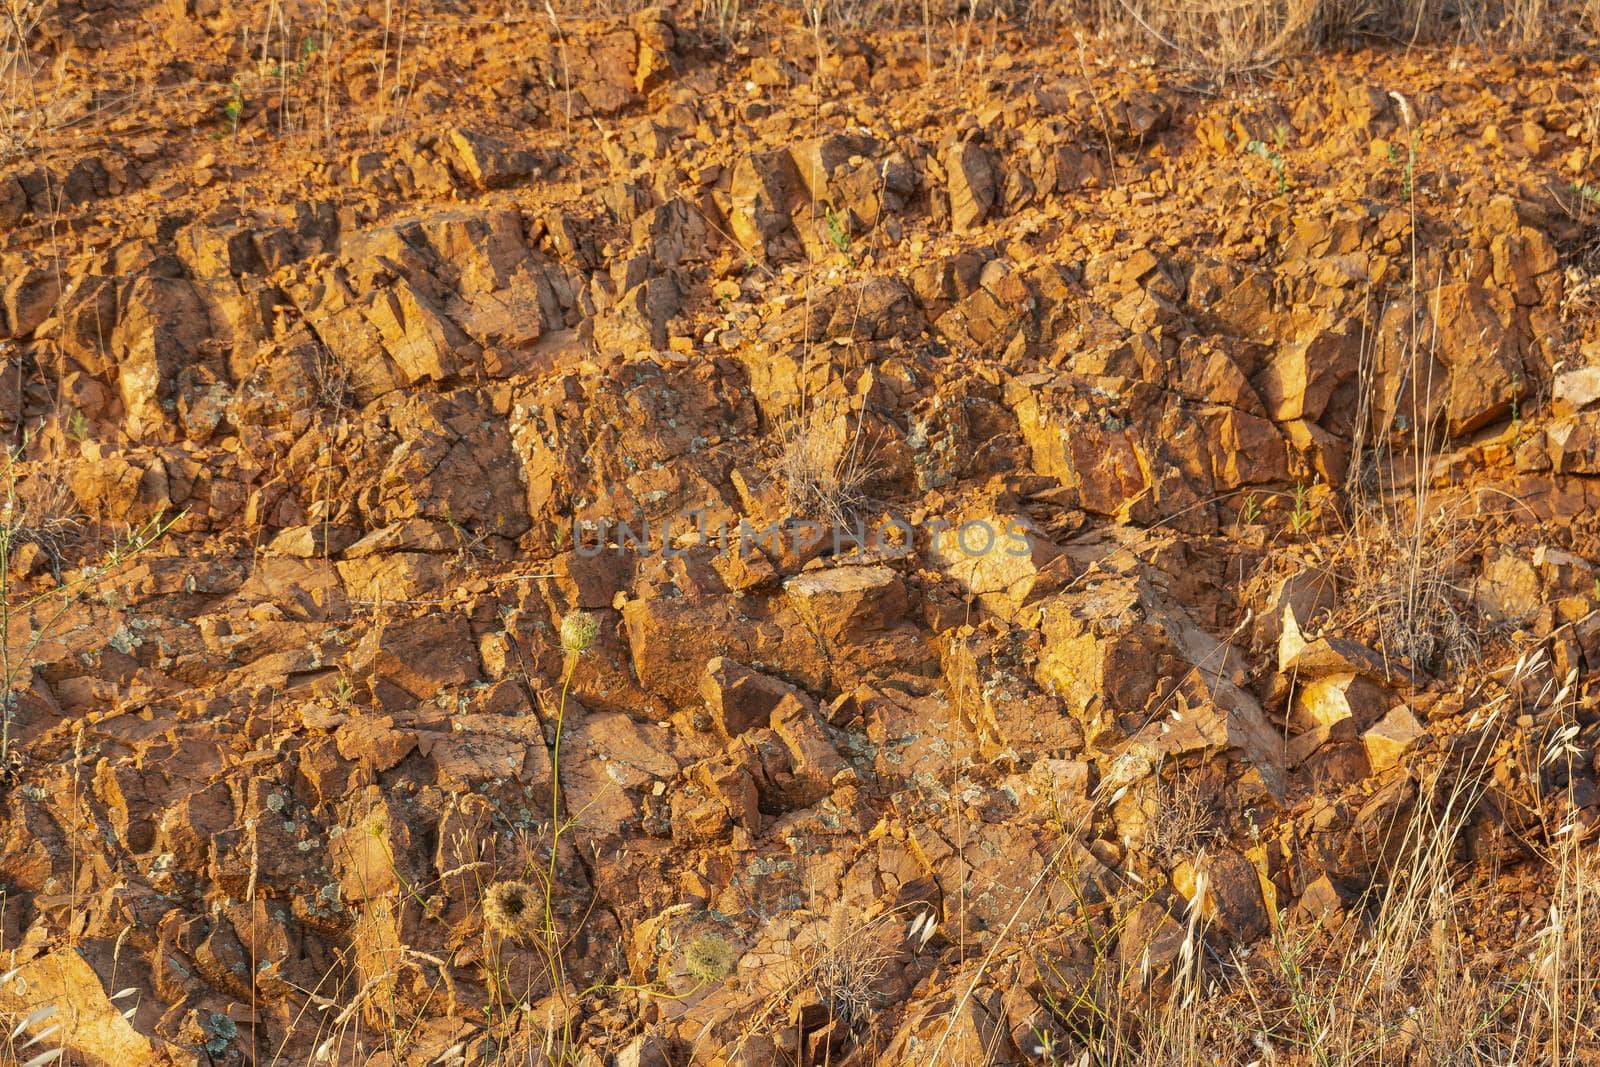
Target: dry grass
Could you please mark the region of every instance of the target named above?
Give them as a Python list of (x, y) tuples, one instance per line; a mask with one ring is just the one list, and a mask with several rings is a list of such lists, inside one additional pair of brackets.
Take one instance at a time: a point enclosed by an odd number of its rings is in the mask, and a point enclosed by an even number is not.
[(1428, 508), (1426, 499), (1411, 502), (1411, 507), (1358, 498), (1354, 503), (1341, 565), (1348, 582), (1330, 629), (1370, 639), (1389, 662), (1427, 671), (1461, 675), (1480, 657), (1482, 628), (1469, 605), (1466, 566), (1477, 545), (1477, 530), (1465, 518), (1442, 506)]
[(1217, 833), (1215, 813), (1192, 782), (1176, 778), (1165, 796), (1160, 797), (1154, 817), (1150, 820), (1142, 847), (1159, 861), (1164, 868), (1169, 868), (1179, 860), (1197, 855)]
[[(887, 25), (921, 25), (931, 48), (935, 40), (953, 41), (952, 54), (964, 58), (978, 23), (1005, 20), (1034, 24), (1069, 23), (1112, 38), (1134, 38), (1154, 47), (1163, 61), (1218, 81), (1259, 72), (1294, 54), (1371, 36), (1405, 45), (1473, 44), (1527, 51), (1562, 41), (1567, 36), (1600, 29), (1600, 0), (1065, 0), (998, 0), (988, 5), (959, 0), (808, 0), (800, 6), (809, 25), (835, 34)], [(702, 12), (725, 36), (744, 6), (731, 0), (702, 0)]]
[[(939, 930), (934, 914), (919, 907), (896, 908), (871, 917), (853, 916), (836, 909), (826, 918), (818, 918), (790, 934), (789, 953), (770, 992), (742, 1024), (743, 1038), (732, 1043), (733, 1063), (742, 1055), (750, 1055), (745, 1046), (751, 1038), (781, 1030), (796, 1004), (809, 1003), (819, 1006), (824, 1016), (823, 1025), (851, 1035), (850, 1040), (860, 1041), (884, 1021), (885, 1002), (880, 984), (896, 962), (902, 947), (920, 953)], [(841, 1056), (852, 1048), (847, 1042)]]
[(828, 420), (813, 410), (796, 418), (779, 430), (781, 453), (779, 471), (788, 507), (794, 517), (846, 526), (870, 501), (865, 488), (875, 473), (859, 419), (851, 430), (845, 420)]
[[(1203, 861), (1166, 994), (1153, 998), (1138, 995), (1144, 978), (1124, 954), (1096, 951), (1094, 975), (1079, 985), (1095, 1002), (1057, 998), (1052, 1004), (1061, 1030), (1048, 1043), (1052, 1063), (1153, 1067), (1243, 1062), (1348, 1067), (1399, 1062), (1431, 1065), (1577, 1063), (1600, 1048), (1600, 858), (1570, 815), (1538, 851), (1547, 889), (1544, 918), (1502, 955), (1474, 942), (1484, 917), (1505, 909), (1492, 880), (1473, 882), (1473, 870), (1460, 862), (1459, 842), (1476, 816), (1491, 774), (1491, 752), (1523, 712), (1559, 725), (1573, 698), (1570, 687), (1551, 695), (1548, 688), (1532, 710), (1504, 697), (1481, 708), (1472, 727), (1477, 741), (1422, 783), (1410, 818), (1392, 831), (1399, 846), (1377, 871), (1373, 887), (1344, 917), (1276, 924), (1268, 946), (1246, 955), (1210, 958), (1197, 904), (1206, 896)], [(1571, 742), (1575, 729), (1552, 729), (1541, 749), (1544, 764), (1583, 757)], [(1112, 936), (1085, 913), (1067, 924), (1088, 944), (1102, 944)], [(1512, 687), (1541, 673), (1537, 659), (1524, 659), (1511, 672)], [(1147, 891), (1129, 894), (1116, 908), (1125, 915), (1151, 898)]]
[[(1492, 882), (1472, 889), (1458, 860), (1458, 844), (1475, 815), (1493, 769), (1490, 752), (1522, 709), (1503, 698), (1482, 708), (1476, 718), (1476, 743), (1425, 781), (1395, 859), (1379, 873), (1381, 882), (1345, 926), (1329, 930), (1320, 947), (1312, 948), (1316, 934), (1296, 939), (1279, 930), (1273, 939), (1288, 1009), (1275, 1011), (1252, 989), (1258, 1025), (1273, 1044), (1311, 1049), (1313, 1062), (1328, 1067), (1400, 1061), (1442, 1064), (1569, 1062), (1575, 1044), (1596, 1048), (1591, 999), (1574, 994), (1594, 987), (1600, 964), (1591, 951), (1582, 964), (1572, 960), (1574, 942), (1592, 947), (1595, 891), (1593, 850), (1578, 847), (1575, 832), (1559, 834), (1544, 856), (1553, 918), (1504, 958), (1479, 956), (1473, 940), (1481, 917), (1500, 910)], [(1511, 671), (1512, 687), (1539, 674), (1539, 661), (1525, 658)], [(1543, 715), (1566, 706), (1571, 690), (1546, 695)], [(1554, 1034), (1575, 1035), (1560, 1055), (1545, 1058)], [(1518, 974), (1518, 957), (1531, 962), (1528, 972)]]
[(50, 560), (52, 567), (59, 571), (63, 551), (84, 529), (85, 517), (68, 484), (64, 465), (56, 463), (25, 463), (15, 454), (7, 454), (1, 462), (4, 466), (0, 477), (0, 537), (4, 537), (6, 554), (9, 559), (25, 546), (37, 546)]
[(840, 1020), (852, 1027), (867, 1023), (882, 1005), (878, 984), (894, 956), (883, 951), (869, 928), (851, 926), (837, 919), (829, 924), (827, 936), (799, 950), (797, 959), (803, 978), (828, 1010), (830, 1018)]
[[(28, 1010), (18, 1007), (11, 1011), (0, 1011), (0, 1064), (34, 1067), (65, 1063), (66, 1051), (61, 1043), (69, 1038), (70, 1023), (54, 1005), (47, 1004)], [(28, 994), (18, 968), (13, 968), (0, 975), (0, 996), (13, 1005)], [(126, 1001), (132, 992), (123, 990), (114, 996), (113, 1001)], [(0, 914), (10, 902), (4, 893), (0, 893)], [(5, 953), (13, 962), (17, 956), (14, 949)], [(128, 1008), (125, 1017), (133, 1012)]]
[[(0, 1014), (0, 1063), (16, 1065), (20, 1067), (45, 1067), (66, 1062), (66, 1050), (56, 1043), (63, 1038), (62, 1025), (56, 1008), (48, 1006), (19, 1017)], [(14, 973), (6, 976), (6, 983), (13, 980)]]
[(48, 16), (50, 4), (45, 0), (0, 0), (0, 162), (29, 149), (43, 121), (41, 103), (36, 84), (38, 70), (32, 53), (33, 39)]
[(315, 401), (325, 410), (330, 411), (337, 420), (352, 404), (352, 380), (348, 366), (331, 351), (319, 345), (316, 350), (312, 367), (312, 377), (315, 389)]
[[(1221, 79), (1267, 68), (1291, 54), (1361, 36), (1378, 36), (1406, 44), (1457, 43), (1495, 44), (1516, 50), (1536, 49), (1583, 25), (1595, 5), (1559, 4), (1546, 0), (1463, 0), (1454, 4), (1440, 0), (1119, 0), (1122, 18), (1134, 25), (1181, 66)], [(1107, 23), (1118, 22), (1115, 12)]]
[(1307, 0), (1121, 0), (1126, 17), (1184, 66), (1216, 75), (1242, 74), (1274, 64), (1292, 49), (1319, 35), (1318, 24), (1336, 4)]

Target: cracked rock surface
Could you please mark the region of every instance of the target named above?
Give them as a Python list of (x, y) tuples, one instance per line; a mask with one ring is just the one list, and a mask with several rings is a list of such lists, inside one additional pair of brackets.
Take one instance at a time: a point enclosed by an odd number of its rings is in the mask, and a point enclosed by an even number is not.
[[(1595, 677), (1600, 660), (1600, 342), (1593, 55), (1511, 64), (1371, 49), (1292, 60), (1268, 89), (1200, 93), (1175, 71), (1128, 64), (1118, 46), (996, 20), (981, 57), (907, 28), (816, 36), (783, 8), (730, 40), (682, 5), (580, 20), (433, 3), (407, 9), (403, 53), (373, 4), (336, 29), (299, 4), (262, 47), (266, 2), (85, 3), (48, 41), (61, 121), (0, 165), (0, 427), (12, 446), (6, 565), (8, 689), (0, 858), (0, 1012), (66, 1009), (68, 1062), (88, 1064), (862, 1064), (1076, 1062), (1094, 998), (1161, 1001), (1201, 936), (1213, 955), (1270, 951), (1285, 928), (1324, 938), (1402, 867), (1403, 824), (1437, 804), (1440, 778), (1478, 777), (1456, 858), (1531, 915), (1549, 906), (1538, 865), (1559, 833), (1587, 845), (1600, 811)], [(1516, 975), (1514, 914), (1485, 913), (1465, 941)], [(562, 647), (562, 621), (583, 611), (598, 627), (581, 654)], [(506, 882), (530, 887), (521, 920), (484, 904)]]

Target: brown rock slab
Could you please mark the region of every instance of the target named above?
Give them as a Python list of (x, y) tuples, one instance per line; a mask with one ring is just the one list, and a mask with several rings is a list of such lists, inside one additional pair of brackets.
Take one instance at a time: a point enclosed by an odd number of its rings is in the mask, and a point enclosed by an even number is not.
[(26, 1018), (51, 1008), (50, 1016), (24, 1028), (17, 1044), (49, 1028), (60, 1028), (32, 1048), (35, 1055), (58, 1047), (69, 1050), (69, 1058), (91, 1064), (124, 1067), (152, 1067), (166, 1060), (160, 1049), (121, 1014), (136, 1003), (113, 1002), (110, 998), (114, 993), (77, 949), (57, 950), (23, 965), (0, 986), (0, 1008), (10, 1018)]
[(783, 587), (789, 600), (814, 632), (831, 643), (848, 644), (871, 632), (887, 629), (904, 618), (908, 603), (904, 582), (894, 570), (881, 565), (832, 567), (808, 571), (786, 581)]
[(1429, 734), (1406, 705), (1397, 705), (1361, 735), (1372, 771), (1377, 774), (1394, 765), (1428, 739)]
[(1346, 672), (1319, 676), (1301, 680), (1296, 687), (1291, 713), (1291, 725), (1299, 730), (1335, 726), (1350, 719), (1356, 732), (1360, 732), (1375, 723), (1393, 703), (1393, 695), (1386, 687), (1364, 676)]
[(1600, 366), (1587, 366), (1556, 374), (1552, 388), (1552, 409), (1557, 416), (1571, 415), (1600, 401)]
[(1297, 917), (1303, 921), (1320, 923), (1323, 927), (1334, 928), (1340, 925), (1352, 902), (1352, 896), (1325, 874), (1307, 885), (1296, 904)]
[(396, 727), (393, 715), (378, 716), (360, 716), (349, 719), (336, 731), (335, 738), (339, 754), (344, 759), (364, 765), (379, 773), (393, 768), (417, 746), (418, 738), (414, 730)]
[(969, 594), (975, 595), (986, 608), (1009, 619), (1025, 604), (1060, 587), (1072, 577), (1071, 564), (1027, 516), (1015, 514), (970, 515), (940, 533), (931, 547), (933, 562)]
[(1174, 884), (1185, 897), (1192, 899), (1203, 881), (1205, 893), (1201, 913), (1207, 921), (1241, 942), (1247, 943), (1265, 934), (1269, 927), (1258, 869), (1243, 854), (1231, 849), (1223, 849), (1205, 856), (1205, 862), (1198, 870), (1186, 860), (1174, 873)]
[(590, 715), (566, 732), (562, 741), (561, 766), (563, 801), (578, 826), (590, 832), (616, 833), (639, 813), (640, 798), (653, 792), (678, 775), (679, 763), (669, 752), (670, 734), (666, 728), (650, 723), (640, 723), (621, 713), (603, 713)]
[(479, 662), (471, 629), (464, 617), (446, 611), (437, 614), (390, 622), (374, 627), (357, 647), (351, 658), (351, 667), (366, 678), (370, 686), (385, 682), (418, 699), (431, 698), (443, 688), (462, 685), (479, 677)]
[(830, 741), (814, 708), (792, 693), (771, 713), (771, 728), (784, 745), (790, 758), (792, 779), (785, 791), (790, 806), (805, 807), (820, 800), (832, 790), (834, 777), (850, 769)]
[(997, 205), (1000, 191), (1000, 176), (991, 154), (982, 146), (969, 141), (959, 143), (951, 147), (945, 159), (945, 165), (949, 175), (952, 224), (957, 233), (970, 231), (984, 221)]
[(365, 797), (361, 815), (330, 841), (330, 856), (335, 873), (341, 884), (344, 900), (352, 903), (379, 899), (397, 891), (407, 891), (415, 874), (413, 868), (411, 828), (398, 807), (369, 791)]
[(535, 170), (536, 162), (532, 153), (515, 149), (498, 139), (486, 134), (457, 127), (450, 131), (449, 138), (461, 169), (481, 189), (492, 189), (507, 186), (527, 177)]
[(1325, 315), (1299, 327), (1293, 341), (1282, 348), (1269, 365), (1257, 376), (1255, 384), (1272, 418), (1281, 421), (1305, 418), (1315, 421), (1322, 419), (1337, 392), (1356, 378), (1360, 365), (1361, 330), (1347, 320), (1333, 322)]
[(719, 733), (730, 739), (753, 727), (768, 725), (774, 711), (785, 698), (797, 692), (792, 685), (723, 657), (717, 657), (707, 662), (700, 686), (700, 693)]
[[(530, 746), (520, 738), (477, 732), (440, 733), (420, 730), (416, 735), (418, 752), (434, 766), (438, 785), (450, 793), (472, 792), (484, 786), (510, 782), (536, 789), (541, 785), (549, 788), (548, 766), (542, 775), (528, 773)], [(548, 757), (539, 761), (548, 764)]]

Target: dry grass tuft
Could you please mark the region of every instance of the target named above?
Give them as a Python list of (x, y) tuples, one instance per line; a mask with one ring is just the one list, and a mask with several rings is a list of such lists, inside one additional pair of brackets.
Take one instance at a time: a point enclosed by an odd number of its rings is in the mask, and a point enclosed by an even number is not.
[(1319, 24), (1330, 13), (1325, 10), (1343, 5), (1315, 0), (1121, 0), (1126, 16), (1150, 38), (1172, 55), (1181, 66), (1218, 77), (1249, 73), (1274, 63), (1319, 34)]
[(50, 14), (46, 0), (0, 0), (0, 161), (22, 153), (30, 147), (42, 123), (39, 95), (35, 83), (38, 72), (31, 50), (32, 39)]
[(68, 484), (64, 467), (58, 464), (42, 463), (28, 464), (33, 469), (23, 472), (23, 462), (14, 454), (7, 454), (4, 460), (4, 471), (0, 473), (3, 496), (0, 500), (0, 537), (4, 537), (6, 554), (9, 559), (26, 545), (35, 545), (48, 556), (53, 567), (59, 571), (62, 552), (83, 529), (85, 517)]
[(336, 417), (352, 406), (352, 377), (348, 366), (331, 351), (318, 346), (312, 367), (312, 375), (317, 401), (323, 409), (334, 413)]
[(1473, 525), (1444, 507), (1406, 509), (1388, 503), (1358, 500), (1354, 503), (1342, 564), (1348, 578), (1347, 587), (1330, 629), (1370, 638), (1386, 659), (1434, 673), (1448, 670), (1459, 676), (1480, 659), (1482, 628), (1470, 606), (1465, 570), (1476, 541)]
[(785, 490), (786, 503), (792, 514), (798, 518), (825, 521), (844, 527), (871, 502), (866, 487), (875, 472), (858, 424), (854, 432), (847, 431), (844, 420), (826, 420), (813, 411), (797, 418), (780, 429), (781, 455), (779, 474)]
[[(880, 1021), (886, 1002), (881, 986), (891, 964), (896, 960), (904, 935), (905, 914), (899, 909), (865, 919), (836, 910), (830, 918), (813, 920), (789, 940), (790, 957), (782, 968), (780, 980), (764, 999), (761, 1008), (746, 1021), (743, 1031), (746, 1038), (781, 1027), (797, 1003), (812, 1002), (825, 1010), (828, 1023), (860, 1036)], [(927, 918), (926, 924), (920, 919), (912, 927), (920, 936), (908, 942), (919, 951), (938, 927), (928, 913), (918, 913)]]
[(865, 1023), (882, 1004), (878, 984), (892, 958), (865, 929), (852, 929), (841, 921), (830, 922), (828, 935), (802, 954), (802, 964), (807, 983), (834, 1018), (852, 1027)]
[[(1323, 45), (1336, 44), (1357, 35), (1376, 35), (1406, 43), (1441, 43), (1453, 40), (1480, 43), (1492, 41), (1516, 50), (1535, 49), (1553, 38), (1564, 25), (1576, 30), (1588, 16), (1574, 4), (1558, 10), (1551, 0), (1463, 0), (1456, 4), (1440, 0), (1119, 0), (1121, 15), (1183, 67), (1221, 79), (1264, 69), (1292, 54)], [(1115, 22), (1118, 14), (1113, 7), (1109, 21)]]
[[(807, 0), (803, 7), (808, 24), (838, 35), (890, 25), (922, 25), (930, 54), (935, 36), (959, 42), (951, 52), (963, 57), (978, 22), (1005, 19), (1030, 24), (1066, 23), (1114, 38), (1129, 36), (1152, 44), (1163, 61), (1218, 81), (1249, 75), (1313, 48), (1375, 37), (1406, 45), (1479, 44), (1526, 52), (1561, 40), (1564, 34), (1600, 30), (1600, 0), (1065, 0), (996, 0), (991, 5), (947, 0)], [(741, 5), (730, 0), (702, 0), (702, 13), (725, 31), (740, 19)]]
[(1160, 799), (1154, 816), (1150, 821), (1143, 844), (1145, 849), (1165, 867), (1169, 868), (1180, 859), (1195, 856), (1217, 833), (1215, 813), (1192, 782), (1175, 779), (1168, 794)]

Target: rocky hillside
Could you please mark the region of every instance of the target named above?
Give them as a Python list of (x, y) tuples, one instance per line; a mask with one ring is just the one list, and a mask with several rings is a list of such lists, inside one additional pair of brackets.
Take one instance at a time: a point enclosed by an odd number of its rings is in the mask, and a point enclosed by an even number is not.
[(1387, 45), (1299, 58), (1219, 90), (1120, 39), (989, 17), (867, 32), (787, 12), (665, 8), (589, 20), (481, 6), (56, 0), (20, 53), (31, 78), (0, 121), (0, 432), (6, 433), (4, 779), (0, 794), (0, 1011), (17, 1029), (0, 1061), (101, 1065), (1598, 1063), (1600, 662), (1600, 64), (1583, 47), (1509, 59), (1476, 46), (1406, 53)]

